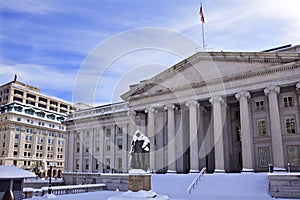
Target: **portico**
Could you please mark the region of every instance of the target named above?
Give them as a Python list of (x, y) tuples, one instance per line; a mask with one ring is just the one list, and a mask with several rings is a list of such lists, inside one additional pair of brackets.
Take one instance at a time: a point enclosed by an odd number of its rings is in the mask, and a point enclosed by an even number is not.
[[(298, 94), (296, 88), (298, 80), (295, 71), (299, 66), (292, 64), (283, 64), (299, 57), (300, 55), (263, 53), (259, 54), (243, 53), (217, 53), (198, 53), (147, 81), (138, 84), (122, 96), (124, 100), (129, 102), (130, 109), (135, 111), (146, 110), (145, 115), (146, 134), (151, 138), (156, 148), (150, 161), (151, 171), (176, 172), (198, 172), (203, 167), (207, 167), (210, 172), (243, 172), (267, 171), (266, 162), (271, 163), (279, 169), (285, 168), (288, 160), (287, 145), (283, 143), (284, 121), (280, 115), (282, 108), (279, 103), (280, 99), (278, 95), (281, 87), (294, 95)], [(209, 77), (203, 77), (202, 69), (207, 67), (208, 58), (218, 68), (220, 77), (213, 75)], [(162, 163), (155, 158), (165, 157), (163, 169), (161, 169)], [(201, 157), (200, 148), (206, 149), (206, 155)], [(256, 107), (261, 103), (265, 105), (261, 111)], [(267, 129), (267, 135), (260, 134), (262, 129)], [(158, 141), (163, 144), (163, 149), (158, 147)], [(283, 79), (284, 76), (290, 76), (289, 80)], [(158, 139), (158, 133), (164, 135)], [(299, 99), (295, 98), (294, 106)], [(158, 129), (158, 122), (162, 124)], [(300, 141), (297, 141), (298, 148)]]

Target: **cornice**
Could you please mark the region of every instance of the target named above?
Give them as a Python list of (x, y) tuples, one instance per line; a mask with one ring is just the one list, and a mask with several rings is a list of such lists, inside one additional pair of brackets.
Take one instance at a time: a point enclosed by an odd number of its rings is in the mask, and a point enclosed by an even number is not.
[(206, 87), (208, 83), (209, 84), (211, 85), (223, 83), (227, 83), (233, 81), (241, 80), (249, 78), (264, 76), (280, 72), (291, 71), (295, 70), (300, 68), (300, 63), (298, 62), (294, 62), (292, 63), (288, 63), (286, 64), (273, 66), (272, 68), (268, 69), (253, 71), (248, 72), (231, 76), (227, 77), (220, 78), (216, 79), (207, 81), (209, 82), (201, 81), (181, 86), (174, 88), (171, 89), (173, 90), (169, 90), (161, 91), (160, 93), (148, 95), (139, 94), (138, 96), (131, 96), (129, 100), (129, 101), (133, 101), (151, 96), (160, 96), (162, 95), (171, 93), (171, 91), (181, 91), (189, 89), (193, 89), (197, 88)]

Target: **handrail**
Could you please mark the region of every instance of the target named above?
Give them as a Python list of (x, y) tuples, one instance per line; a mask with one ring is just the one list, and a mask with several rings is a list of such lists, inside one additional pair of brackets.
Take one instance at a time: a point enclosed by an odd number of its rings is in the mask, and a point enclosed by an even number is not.
[(198, 174), (197, 176), (188, 187), (187, 189), (187, 193), (188, 191), (190, 195), (192, 191), (192, 189), (193, 189), (196, 187), (194, 186), (198, 184), (198, 180), (199, 182), (202, 176), (203, 177), (206, 170), (206, 167), (204, 167)]

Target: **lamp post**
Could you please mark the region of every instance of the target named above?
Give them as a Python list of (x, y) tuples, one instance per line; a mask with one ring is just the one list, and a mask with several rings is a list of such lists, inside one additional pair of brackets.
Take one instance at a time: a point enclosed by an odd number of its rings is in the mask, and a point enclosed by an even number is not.
[(52, 176), (52, 169), (54, 165), (54, 163), (53, 162), (49, 162), (50, 171), (49, 176), (49, 183), (48, 194), (51, 194), (52, 192), (52, 187), (51, 189), (52, 184), (51, 180)]

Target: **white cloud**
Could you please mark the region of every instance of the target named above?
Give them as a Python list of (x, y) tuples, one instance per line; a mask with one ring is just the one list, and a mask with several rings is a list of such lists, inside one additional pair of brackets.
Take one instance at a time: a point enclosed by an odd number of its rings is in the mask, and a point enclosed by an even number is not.
[(75, 75), (69, 74), (65, 74), (63, 69), (61, 70), (52, 69), (50, 66), (46, 66), (31, 64), (25, 64), (9, 65), (1, 64), (0, 73), (1, 74), (0, 79), (6, 82), (12, 81), (16, 72), (18, 77), (18, 81), (33, 85), (41, 88), (54, 90), (59, 91), (70, 91), (73, 86), (74, 79)]
[(16, 0), (11, 0), (7, 1), (2, 1), (1, 4), (2, 9), (10, 10), (15, 11), (33, 14), (46, 14), (54, 12), (59, 12), (59, 5), (54, 1), (34, 0), (28, 0), (24, 1)]

